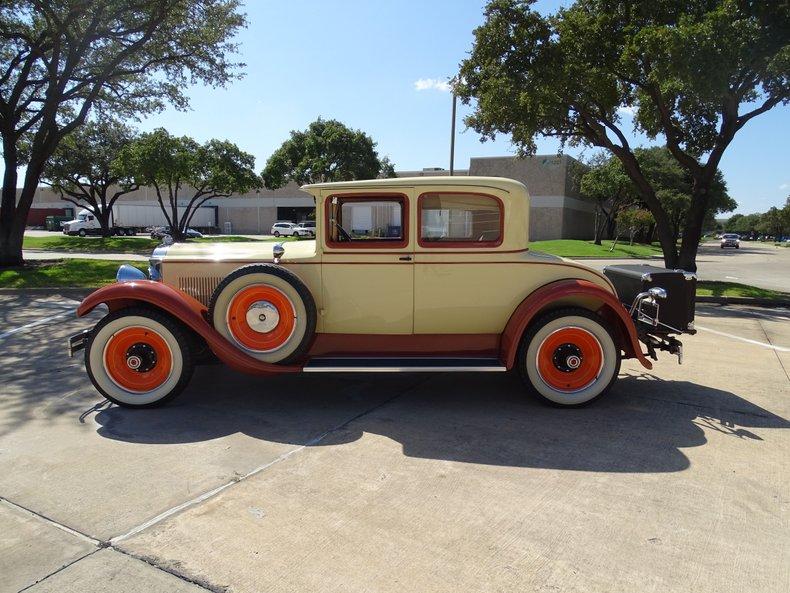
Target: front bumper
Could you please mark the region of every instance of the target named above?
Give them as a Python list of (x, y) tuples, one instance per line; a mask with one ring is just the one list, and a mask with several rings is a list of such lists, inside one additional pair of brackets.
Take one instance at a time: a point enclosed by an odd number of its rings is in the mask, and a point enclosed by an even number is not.
[(88, 338), (90, 334), (90, 330), (83, 330), (83, 331), (68, 338), (68, 354), (70, 358), (73, 358), (74, 354), (79, 351), (84, 349), (86, 345)]

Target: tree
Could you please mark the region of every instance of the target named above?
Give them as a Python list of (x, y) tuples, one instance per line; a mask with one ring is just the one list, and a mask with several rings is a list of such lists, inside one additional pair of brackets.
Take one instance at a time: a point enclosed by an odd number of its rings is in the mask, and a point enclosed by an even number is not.
[[(476, 98), (475, 110), (466, 123), (487, 139), (506, 132), (523, 153), (534, 153), (538, 135), (554, 137), (569, 145), (585, 144), (605, 148), (618, 158), (654, 216), (666, 266), (693, 270), (703, 221), (710, 202), (710, 193), (721, 158), (738, 131), (752, 119), (790, 99), (788, 29), (790, 22), (790, 5), (786, 2), (740, 2), (736, 0), (668, 0), (661, 2), (636, 2), (621, 0), (580, 0), (548, 17), (531, 9), (531, 0), (491, 0), (485, 10), (485, 23), (477, 29), (471, 55), (461, 63), (456, 91), (466, 104)], [(691, 199), (682, 221), (682, 242), (679, 252), (673, 238), (670, 218), (640, 164), (623, 128), (630, 120), (631, 112), (635, 128), (651, 138), (663, 137), (672, 156), (691, 178)]]
[[(645, 176), (654, 189), (658, 199), (669, 220), (672, 240), (676, 243), (681, 236), (684, 220), (691, 206), (693, 198), (693, 180), (690, 175), (673, 157), (666, 147), (636, 148), (634, 153)], [(716, 214), (732, 211), (737, 207), (737, 203), (730, 197), (721, 171), (717, 169), (709, 188), (708, 203), (703, 222), (713, 220)]]
[[(617, 221), (618, 235), (623, 231), (627, 231), (629, 235), (629, 244), (633, 245), (635, 236), (639, 233), (648, 229), (654, 222), (652, 215), (649, 211), (641, 208), (629, 208), (622, 211)], [(611, 252), (615, 246), (613, 244), (610, 250)]]
[[(647, 180), (654, 189), (656, 196), (667, 216), (673, 242), (677, 242), (680, 236), (683, 220), (692, 199), (692, 181), (689, 174), (681, 167), (665, 147), (635, 148), (634, 153), (637, 161)], [(614, 215), (611, 222), (613, 227), (618, 212), (623, 208), (642, 202), (640, 194), (618, 158), (612, 156), (608, 159), (598, 159), (582, 179), (582, 190), (585, 194), (609, 209)], [(711, 185), (708, 209), (706, 213), (706, 220), (713, 221), (715, 214), (731, 211), (737, 207), (737, 203), (729, 196), (721, 172), (717, 171)]]
[[(84, 123), (92, 111), (111, 111), (121, 118), (155, 112), (169, 103), (182, 110), (189, 104), (182, 90), (195, 81), (221, 87), (236, 76), (238, 65), (228, 60), (237, 48), (231, 40), (236, 31), (246, 24), (237, 0), (141, 0), (133, 3), (120, 0), (63, 0), (55, 3), (41, 0), (16, 0), (0, 4), (0, 131), (4, 164), (2, 196), (0, 203), (0, 267), (21, 264), (24, 227), (44, 166), (62, 140)], [(17, 196), (18, 169), (27, 165), (20, 195)]]
[(150, 133), (142, 134), (140, 138), (126, 146), (119, 154), (115, 163), (116, 174), (127, 177), (140, 185), (150, 185), (154, 187), (160, 205), (175, 241), (182, 241), (192, 218), (199, 207), (212, 198), (227, 197), (235, 193), (245, 193), (261, 185), (261, 181), (254, 170), (254, 156), (242, 151), (234, 144), (227, 141), (211, 140), (201, 145), (189, 137), (177, 137), (160, 128)]
[(619, 212), (639, 201), (638, 193), (619, 162), (615, 159), (605, 157), (604, 153), (599, 153), (590, 162), (590, 168), (581, 178), (581, 193), (585, 198), (594, 202), (598, 211), (602, 213), (602, 220), (596, 225), (594, 240), (595, 245), (601, 245), (601, 237), (605, 227), (607, 238), (612, 238)]
[(387, 157), (379, 158), (375, 143), (370, 136), (359, 130), (353, 130), (336, 120), (319, 119), (311, 123), (305, 131), (292, 131), (291, 136), (269, 158), (262, 173), (265, 186), (271, 189), (280, 188), (292, 180), (299, 184), (376, 178), (381, 177), (395, 177), (394, 167)]
[(118, 153), (135, 138), (135, 130), (114, 119), (104, 118), (97, 121), (91, 121), (78, 128), (62, 140), (46, 164), (42, 174), (42, 181), (59, 193), (62, 198), (80, 208), (85, 208), (92, 212), (101, 225), (103, 235), (109, 237), (112, 233), (110, 224), (111, 208), (122, 195), (138, 189), (138, 184), (120, 176), (113, 163)]

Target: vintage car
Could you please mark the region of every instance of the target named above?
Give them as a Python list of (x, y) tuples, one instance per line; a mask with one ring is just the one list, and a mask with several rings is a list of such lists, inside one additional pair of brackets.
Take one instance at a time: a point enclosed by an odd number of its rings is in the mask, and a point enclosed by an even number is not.
[(197, 363), (218, 360), (237, 370), (260, 375), (303, 372), (497, 372), (517, 369), (529, 393), (549, 404), (571, 407), (588, 403), (604, 394), (617, 378), (622, 358), (635, 358), (649, 370), (658, 348), (681, 356), (681, 345), (674, 335), (693, 332), (695, 276), (652, 266), (612, 266), (602, 273), (575, 262), (529, 250), (528, 241), (530, 203), (526, 186), (510, 179), (478, 177), (425, 177), (314, 184), (301, 188), (316, 199), (316, 240), (274, 245), (266, 242), (162, 245), (153, 251), (148, 276), (130, 266), (121, 266), (116, 283), (93, 292), (80, 305), (76, 314), (84, 316), (103, 303), (110, 311), (94, 328), (69, 338), (70, 354), (84, 348), (86, 369), (93, 384), (108, 399), (122, 406), (145, 407), (161, 404), (184, 390)]

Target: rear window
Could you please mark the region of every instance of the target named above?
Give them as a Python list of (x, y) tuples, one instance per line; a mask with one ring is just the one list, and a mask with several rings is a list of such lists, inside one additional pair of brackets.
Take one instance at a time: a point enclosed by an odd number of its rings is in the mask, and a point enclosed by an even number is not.
[(447, 193), (430, 193), (420, 196), (419, 206), (420, 212), (420, 245), (440, 247), (445, 246), (495, 246), (501, 244), (502, 238), (503, 216), (501, 201), (491, 196), (479, 194)]

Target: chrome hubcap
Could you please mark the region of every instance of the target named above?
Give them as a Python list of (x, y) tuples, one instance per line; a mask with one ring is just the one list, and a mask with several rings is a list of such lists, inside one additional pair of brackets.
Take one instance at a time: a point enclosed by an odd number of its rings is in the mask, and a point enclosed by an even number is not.
[(251, 329), (259, 333), (267, 333), (275, 329), (279, 322), (280, 318), (278, 310), (271, 302), (262, 300), (253, 303), (249, 308), (246, 314), (246, 319), (247, 323)]

